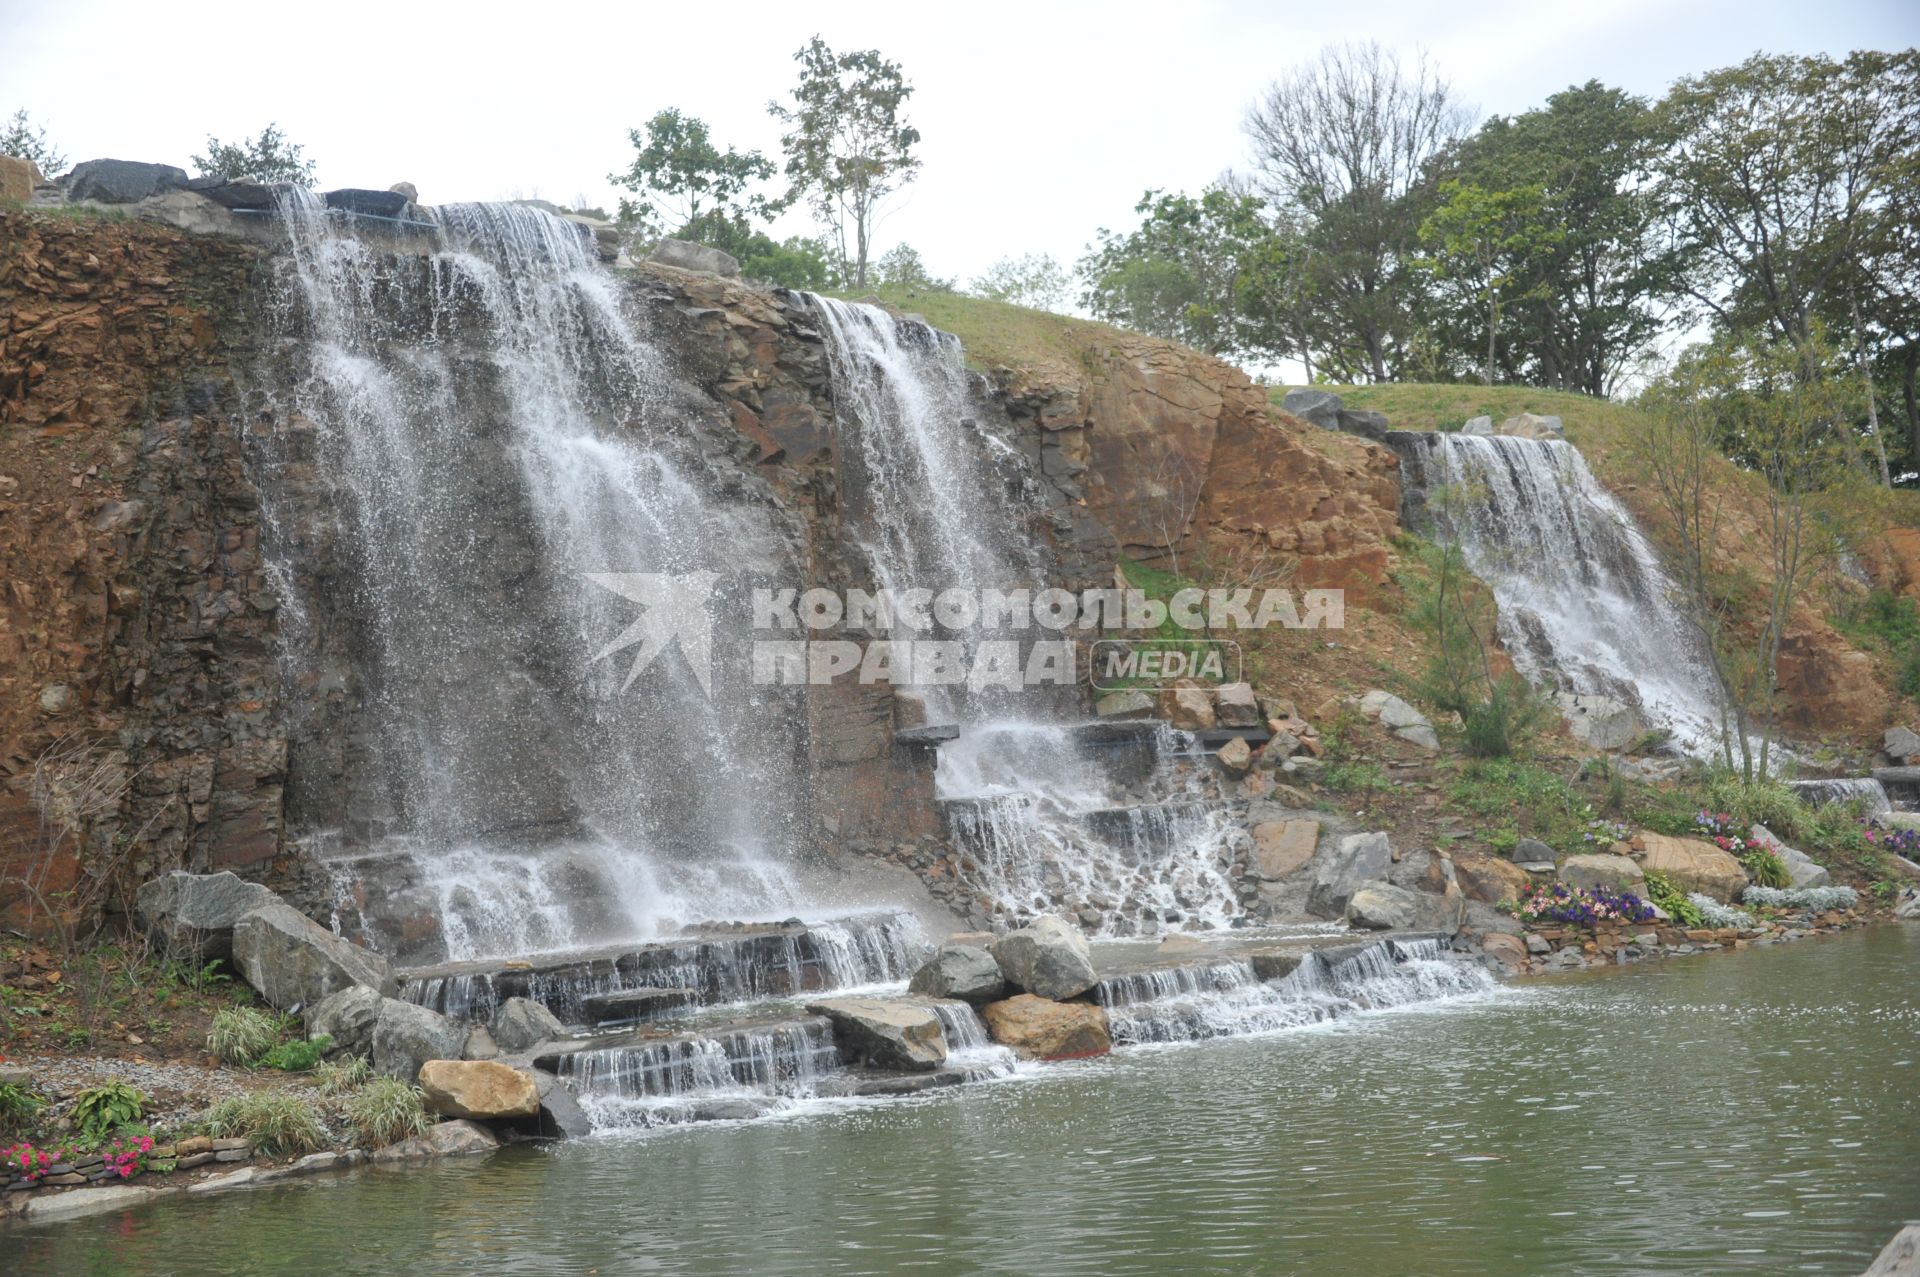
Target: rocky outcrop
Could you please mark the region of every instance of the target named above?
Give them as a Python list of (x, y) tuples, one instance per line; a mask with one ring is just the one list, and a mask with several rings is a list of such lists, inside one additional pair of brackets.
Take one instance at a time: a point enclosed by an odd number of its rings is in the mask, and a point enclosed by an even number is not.
[(1532, 886), (1532, 877), (1515, 862), (1471, 852), (1457, 851), (1450, 856), (1455, 880), (1469, 899), (1491, 905), (1521, 898)]
[(990, 950), (1007, 984), (1046, 999), (1074, 998), (1093, 987), (1097, 979), (1091, 962), (1090, 949), (1085, 936), (1079, 929), (1061, 919), (1049, 915), (994, 941)]
[(463, 1050), (467, 1035), (467, 1028), (423, 1007), (389, 997), (383, 999), (372, 1033), (372, 1062), (377, 1073), (411, 1083), (417, 1079), (423, 1065), (430, 1060), (458, 1060)]
[(1641, 831), (1630, 840), (1631, 854), (1644, 871), (1657, 871), (1663, 874), (1681, 891), (1703, 893), (1723, 902), (1735, 901), (1748, 884), (1745, 871), (1737, 859), (1711, 843)]
[(940, 947), (931, 958), (914, 973), (909, 983), (909, 992), (927, 997), (960, 999), (977, 1006), (1003, 997), (1005, 981), (996, 958), (985, 948), (973, 945), (949, 943)]
[(429, 1110), (449, 1117), (485, 1120), (500, 1120), (537, 1117), (541, 1098), (532, 1073), (497, 1062), (436, 1059), (423, 1062), (417, 1080)]
[(546, 1006), (527, 997), (510, 997), (503, 1000), (495, 1010), (490, 1020), (490, 1032), (499, 1048), (510, 1055), (524, 1053), (544, 1042), (563, 1040), (567, 1035), (565, 1027)]
[(981, 1017), (994, 1041), (1011, 1048), (1020, 1058), (1044, 1060), (1075, 1059), (1107, 1054), (1112, 1046), (1106, 1011), (1101, 1006), (1085, 1003), (1064, 1003), (1024, 993), (1007, 1000), (990, 1003), (981, 1009)]
[(190, 180), (184, 170), (169, 165), (112, 159), (96, 159), (79, 163), (64, 176), (62, 183), (68, 201), (115, 205), (133, 204), (149, 197), (186, 189)]
[(329, 1037), (332, 1050), (353, 1055), (372, 1055), (374, 1032), (385, 998), (375, 989), (362, 985), (355, 985), (329, 995), (307, 1009), (305, 1023), (309, 1038)]
[(722, 250), (698, 243), (664, 237), (647, 257), (649, 261), (676, 269), (713, 274), (724, 277), (737, 277), (740, 273), (739, 261)]
[(1315, 862), (1306, 900), (1307, 911), (1317, 917), (1335, 919), (1344, 917), (1352, 896), (1362, 885), (1385, 879), (1392, 865), (1391, 847), (1387, 833), (1374, 832), (1344, 836), (1334, 849), (1321, 851)]
[(1580, 888), (1601, 887), (1643, 895), (1646, 889), (1644, 873), (1639, 864), (1624, 856), (1609, 854), (1581, 854), (1567, 857), (1559, 866), (1559, 879), (1570, 886)]
[(836, 998), (808, 1004), (808, 1013), (825, 1016), (832, 1022), (836, 1046), (844, 1063), (899, 1070), (933, 1070), (946, 1063), (948, 1048), (937, 1012), (923, 1002), (888, 998)]
[(233, 962), (246, 981), (270, 1004), (283, 1010), (318, 1003), (330, 994), (359, 985), (389, 996), (397, 986), (391, 965), (384, 957), (341, 939), (288, 905), (276, 900), (249, 912), (235, 923), (232, 935)]
[(1291, 876), (1312, 860), (1318, 845), (1320, 826), (1316, 821), (1293, 819), (1281, 821), (1264, 821), (1251, 826), (1252, 846), (1249, 863), (1249, 875), (1262, 881), (1279, 881)]

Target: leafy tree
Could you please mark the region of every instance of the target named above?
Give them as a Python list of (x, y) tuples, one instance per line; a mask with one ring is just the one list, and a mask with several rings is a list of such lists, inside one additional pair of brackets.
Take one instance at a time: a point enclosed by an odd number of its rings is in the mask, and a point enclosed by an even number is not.
[(733, 255), (740, 263), (743, 276), (779, 287), (818, 292), (843, 286), (831, 247), (818, 240), (798, 236), (777, 242), (743, 218), (727, 219), (708, 215), (697, 228), (699, 241)]
[(1050, 254), (1028, 254), (1015, 258), (1003, 258), (974, 279), (970, 286), (972, 292), (987, 298), (1046, 311), (1061, 312), (1069, 301), (1071, 282), (1068, 273)]
[(912, 294), (927, 292), (954, 292), (954, 281), (937, 278), (931, 274), (920, 255), (911, 245), (903, 243), (891, 249), (873, 264), (874, 282), (883, 287)]
[[(1493, 117), (1448, 156), (1443, 170), (1453, 178), (1494, 192), (1536, 186), (1542, 193), (1541, 219), (1558, 237), (1536, 254), (1523, 288), (1508, 290), (1505, 371), (1512, 378), (1604, 397), (1665, 329), (1680, 286), (1680, 256), (1673, 251), (1650, 171), (1656, 149), (1652, 110), (1645, 101), (1594, 81), (1550, 96), (1545, 106), (1513, 117)], [(1487, 343), (1469, 334), (1475, 348)]]
[(206, 155), (193, 155), (192, 161), (201, 176), (221, 176), (231, 179), (247, 175), (262, 183), (287, 182), (310, 187), (315, 179), (315, 163), (304, 158), (302, 146), (289, 141), (274, 123), (269, 123), (258, 136), (245, 138), (238, 144), (224, 143), (212, 135), (208, 135)]
[(1134, 209), (1143, 219), (1135, 231), (1122, 234), (1103, 229), (1078, 267), (1085, 284), (1081, 301), (1096, 317), (1189, 345), (1211, 354), (1277, 359), (1287, 348), (1284, 325), (1276, 321), (1275, 299), (1283, 293), (1279, 280), (1292, 264), (1273, 228), (1264, 220), (1261, 199), (1214, 186), (1196, 197), (1148, 190)]
[(34, 126), (27, 111), (20, 109), (15, 112), (0, 132), (0, 154), (27, 159), (45, 176), (52, 176), (66, 170), (67, 158), (48, 141), (45, 128)]
[(1433, 184), (1428, 163), (1464, 132), (1470, 116), (1456, 101), (1449, 85), (1422, 60), (1410, 68), (1377, 43), (1328, 47), (1314, 60), (1275, 82), (1249, 113), (1244, 126), (1253, 144), (1257, 182), (1275, 206), (1295, 206), (1305, 216), (1314, 294), (1335, 344), (1325, 356), (1338, 369), (1384, 381), (1409, 330), (1423, 276), (1415, 267), (1418, 229), (1425, 216), (1424, 198)]
[(789, 128), (782, 138), (791, 198), (804, 196), (818, 219), (831, 230), (846, 274), (854, 288), (866, 288), (875, 212), (887, 196), (913, 180), (921, 161), (910, 152), (921, 136), (901, 115), (913, 90), (896, 63), (883, 58), (876, 49), (836, 55), (817, 34), (794, 57), (801, 67), (792, 109), (770, 101), (768, 112)]
[(785, 203), (751, 191), (753, 184), (772, 178), (775, 166), (757, 151), (739, 152), (729, 145), (723, 152), (713, 143), (707, 123), (669, 107), (656, 113), (645, 125), (645, 131), (630, 129), (627, 134), (637, 154), (627, 172), (609, 175), (610, 182), (637, 195), (636, 199), (621, 198), (619, 216), (620, 223), (652, 236), (684, 229), (703, 243), (709, 234), (723, 234), (732, 223), (771, 217), (785, 207)]
[(1486, 347), (1482, 378), (1488, 386), (1494, 383), (1496, 352), (1503, 309), (1513, 300), (1546, 295), (1547, 286), (1540, 258), (1563, 238), (1560, 231), (1545, 220), (1543, 188), (1534, 186), (1496, 192), (1451, 179), (1440, 188), (1441, 204), (1422, 225), (1421, 237), (1434, 251), (1427, 264), (1438, 278), (1457, 284), (1486, 314)]

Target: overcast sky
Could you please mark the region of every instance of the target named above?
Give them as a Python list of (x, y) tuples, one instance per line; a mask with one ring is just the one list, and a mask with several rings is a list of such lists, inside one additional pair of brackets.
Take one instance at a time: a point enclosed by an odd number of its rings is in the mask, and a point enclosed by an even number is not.
[[(1196, 189), (1246, 159), (1239, 121), (1263, 85), (1328, 42), (1373, 38), (1410, 52), (1423, 47), (1481, 114), (1524, 111), (1561, 87), (1594, 78), (1651, 96), (1677, 76), (1737, 62), (1756, 50), (1833, 53), (1920, 43), (1920, 5), (1911, 0), (1828, 0), (1818, 3), (1615, 0), (1571, 6), (1504, 0), (1463, 16), (1466, 7), (1425, 3), (1151, 4), (802, 4), (470, 3), (117, 3), (106, 0), (0, 0), (0, 42), (5, 70), (0, 113), (26, 107), (72, 161), (100, 156), (187, 164), (209, 133), (235, 140), (275, 121), (318, 162), (321, 187), (416, 184), (425, 203), (532, 196), (613, 206), (608, 174), (631, 162), (625, 131), (668, 105), (707, 119), (719, 142), (776, 152), (778, 131), (764, 107), (794, 83), (793, 52), (817, 31), (836, 49), (874, 47), (901, 63), (916, 89), (908, 113), (922, 133), (923, 175), (885, 209), (877, 248), (910, 241), (936, 273), (967, 278), (1003, 256), (1041, 250), (1071, 262), (1101, 226), (1125, 228), (1144, 188)], [(809, 229), (796, 211), (777, 230)]]

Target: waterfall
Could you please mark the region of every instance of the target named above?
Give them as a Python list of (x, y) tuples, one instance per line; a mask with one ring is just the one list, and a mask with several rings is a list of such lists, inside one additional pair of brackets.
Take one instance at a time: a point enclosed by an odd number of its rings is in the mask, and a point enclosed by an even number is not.
[(1596, 482), (1581, 454), (1567, 442), (1447, 433), (1393, 435), (1405, 465), (1403, 481), (1411, 511), (1424, 503), (1439, 534), (1456, 538), (1468, 568), (1491, 588), (1498, 605), (1500, 638), (1520, 672), (1537, 685), (1566, 692), (1604, 695), (1639, 708), (1646, 720), (1670, 727), (1677, 742), (1696, 755), (1716, 750), (1719, 738), (1716, 688), (1699, 638), (1673, 605), (1676, 589), (1625, 508)]
[[(622, 311), (615, 286), (578, 227), (531, 206), (466, 204), (432, 209), (431, 252), (363, 241), (305, 191), (288, 188), (279, 205), (291, 242), (273, 302), (274, 354), (258, 372), (258, 396), (281, 430), (263, 446), (270, 496), (318, 473), (338, 510), (345, 581), (302, 576), (297, 547), (280, 546), (304, 616), (291, 672), (297, 685), (345, 665), (361, 676), (373, 731), (350, 744), (349, 842), (380, 853), (352, 867), (371, 895), (438, 918), (447, 958), (516, 954), (659, 934), (692, 917), (785, 916), (798, 894), (787, 865), (806, 800), (796, 764), (805, 724), (792, 705), (716, 685), (710, 698), (689, 664), (669, 652), (628, 688), (624, 658), (597, 659), (639, 609), (589, 577), (596, 573), (692, 573), (745, 562), (778, 562), (780, 539), (762, 503), (722, 491), (693, 445), (659, 420), (660, 362)], [(376, 944), (402, 944), (406, 924), (385, 935), (376, 921), (368, 930)]]
[(1789, 782), (1792, 788), (1809, 804), (1816, 807), (1836, 803), (1859, 803), (1864, 814), (1883, 813), (1893, 810), (1889, 794), (1880, 780), (1869, 777), (1802, 780)]
[(1321, 950), (1308, 954), (1291, 974), (1272, 982), (1259, 981), (1249, 961), (1234, 961), (1158, 969), (1105, 979), (1095, 989), (1095, 998), (1108, 1008), (1110, 1030), (1115, 1044), (1173, 1043), (1278, 1031), (1350, 1016), (1361, 1011), (1387, 1009), (1489, 991), (1496, 986), (1492, 976), (1479, 967), (1445, 958), (1436, 939), (1395, 940), (1351, 946), (1343, 953)]
[(582, 1050), (557, 1056), (559, 1073), (581, 1093), (583, 1107), (598, 1128), (664, 1125), (704, 1118), (758, 1116), (780, 1101), (810, 1096), (822, 1078), (839, 1069), (838, 1054), (829, 1022), (818, 1017), (785, 1023), (678, 1037), (628, 1046)]

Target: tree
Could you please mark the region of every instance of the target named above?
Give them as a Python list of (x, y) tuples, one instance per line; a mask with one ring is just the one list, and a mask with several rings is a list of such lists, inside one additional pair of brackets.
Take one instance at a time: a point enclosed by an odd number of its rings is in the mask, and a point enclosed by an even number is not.
[(1462, 285), (1471, 301), (1483, 309), (1486, 317), (1486, 350), (1483, 372), (1484, 384), (1493, 385), (1500, 324), (1504, 307), (1512, 301), (1547, 294), (1540, 258), (1562, 239), (1562, 232), (1545, 221), (1543, 188), (1533, 186), (1495, 192), (1451, 179), (1440, 188), (1441, 204), (1421, 226), (1421, 238), (1434, 251), (1427, 264), (1438, 278)]
[(0, 154), (29, 160), (46, 177), (65, 171), (67, 160), (48, 140), (44, 126), (35, 128), (27, 111), (21, 108), (15, 112), (0, 133)]
[(794, 56), (801, 67), (792, 109), (770, 101), (768, 112), (789, 128), (782, 138), (791, 198), (805, 197), (818, 219), (831, 230), (845, 271), (855, 289), (866, 288), (875, 212), (887, 196), (913, 180), (921, 162), (910, 152), (921, 136), (901, 115), (913, 90), (898, 66), (872, 49), (837, 55), (817, 35)]
[(247, 176), (262, 183), (285, 182), (311, 187), (315, 179), (315, 163), (304, 158), (302, 146), (289, 141), (274, 123), (269, 123), (256, 138), (249, 137), (236, 144), (223, 143), (212, 135), (208, 135), (206, 155), (193, 155), (192, 160), (200, 176), (218, 176), (230, 179)]
[(1062, 312), (1069, 300), (1070, 276), (1051, 255), (1030, 253), (1017, 258), (1002, 258), (971, 282), (970, 291), (987, 298), (1045, 311)]
[(1450, 86), (1422, 60), (1409, 69), (1376, 42), (1363, 45), (1328, 46), (1317, 58), (1274, 83), (1247, 116), (1245, 127), (1253, 144), (1256, 179), (1275, 206), (1295, 206), (1307, 216), (1316, 304), (1325, 310), (1336, 348), (1328, 352), (1332, 364), (1385, 381), (1398, 346), (1409, 330), (1421, 277), (1413, 267), (1418, 228), (1425, 215), (1421, 197), (1432, 187), (1428, 162), (1464, 132), (1470, 114), (1455, 102)]
[(954, 282), (933, 276), (918, 252), (910, 244), (902, 243), (891, 249), (873, 264), (873, 283), (890, 290), (911, 294), (954, 291)]
[(743, 219), (727, 220), (710, 216), (703, 217), (697, 228), (701, 242), (731, 254), (740, 264), (742, 276), (778, 287), (815, 292), (820, 292), (844, 286), (831, 247), (819, 240), (796, 236), (778, 242)]
[(1136, 231), (1121, 234), (1102, 228), (1078, 268), (1085, 285), (1081, 300), (1091, 313), (1110, 322), (1186, 344), (1210, 354), (1276, 360), (1288, 346), (1285, 325), (1277, 321), (1276, 300), (1284, 294), (1280, 279), (1294, 264), (1263, 215), (1261, 199), (1214, 186), (1197, 197), (1148, 190), (1135, 208), (1143, 219)]
[(627, 172), (609, 175), (610, 182), (639, 196), (635, 199), (621, 198), (618, 220), (651, 236), (669, 232), (711, 243), (709, 235), (725, 234), (730, 223), (770, 218), (787, 205), (750, 190), (753, 184), (773, 178), (775, 166), (757, 151), (739, 152), (729, 145), (723, 152), (713, 143), (707, 123), (669, 107), (656, 113), (641, 130), (631, 128), (627, 134), (637, 154)]

